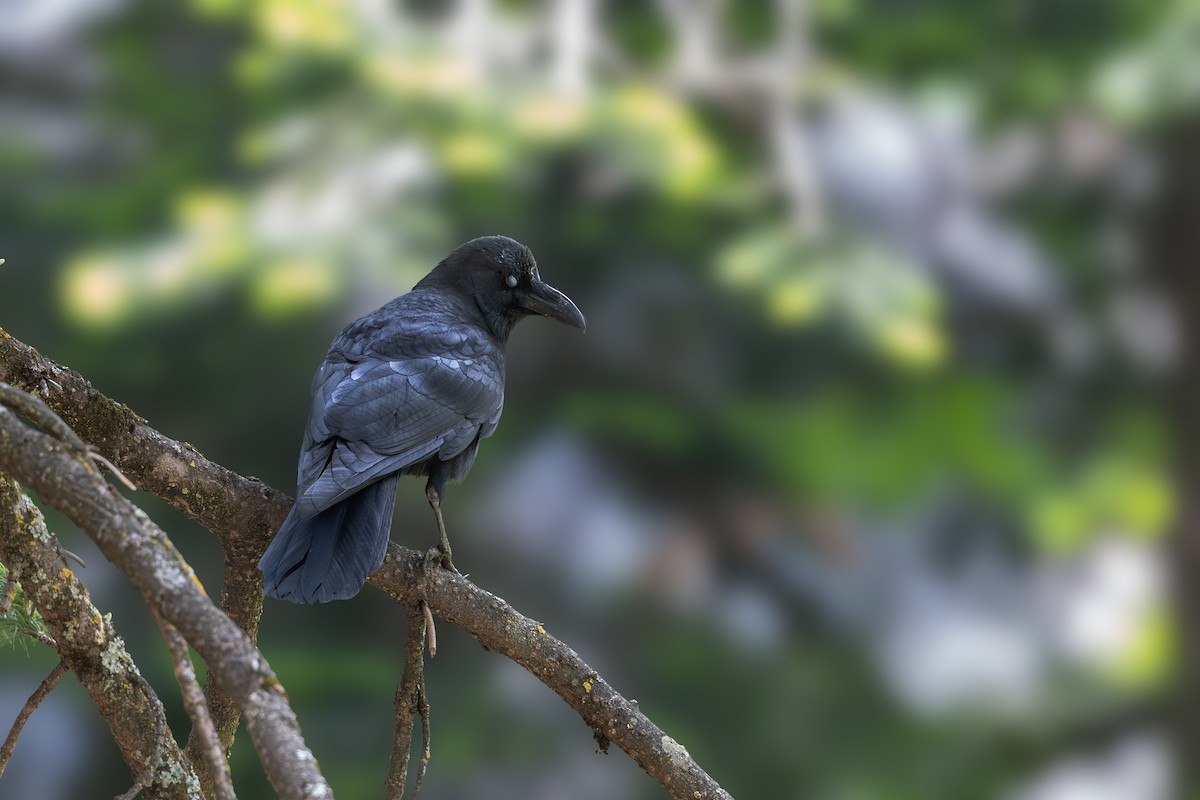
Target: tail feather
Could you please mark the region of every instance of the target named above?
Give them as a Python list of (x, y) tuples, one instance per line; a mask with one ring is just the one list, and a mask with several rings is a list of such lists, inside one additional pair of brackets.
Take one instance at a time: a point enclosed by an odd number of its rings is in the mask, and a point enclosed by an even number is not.
[(259, 563), (264, 579), (264, 591), (266, 595), (299, 603), (312, 603), (349, 598), (357, 593), (369, 575), (382, 563), (389, 539), (398, 475), (392, 475), (368, 486), (315, 516), (300, 519), (294, 506)]

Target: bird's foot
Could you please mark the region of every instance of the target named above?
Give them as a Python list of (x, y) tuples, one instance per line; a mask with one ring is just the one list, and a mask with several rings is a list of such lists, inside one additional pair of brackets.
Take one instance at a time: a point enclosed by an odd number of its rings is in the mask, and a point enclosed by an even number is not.
[(428, 550), (425, 557), (425, 566), (429, 567), (435, 564), (439, 564), (443, 568), (456, 574), (461, 574), (453, 564), (451, 552), (445, 551), (439, 546), (435, 546)]
[(437, 547), (433, 547), (426, 551), (424, 562), (424, 567), (427, 569), (440, 562), (441, 556), (441, 552)]
[(439, 546), (437, 549), (441, 557), (441, 566), (445, 569), (456, 574), (461, 574), (455, 566), (452, 560), (452, 554), (449, 548)]

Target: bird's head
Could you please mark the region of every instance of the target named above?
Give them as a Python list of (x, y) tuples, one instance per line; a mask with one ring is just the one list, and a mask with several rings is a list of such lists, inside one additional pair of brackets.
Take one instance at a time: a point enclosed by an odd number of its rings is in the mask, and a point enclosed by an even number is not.
[(488, 236), (475, 239), (459, 246), (449, 255), (418, 285), (443, 287), (474, 303), (491, 329), (503, 341), (516, 323), (525, 316), (540, 315), (586, 331), (586, 319), (575, 304), (564, 294), (542, 280), (532, 253), (525, 245), (505, 236)]

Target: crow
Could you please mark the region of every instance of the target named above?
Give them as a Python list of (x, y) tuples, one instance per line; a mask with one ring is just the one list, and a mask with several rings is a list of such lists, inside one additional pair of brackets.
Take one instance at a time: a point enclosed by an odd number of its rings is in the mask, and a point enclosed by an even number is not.
[(426, 496), (435, 514), (440, 540), (434, 557), (447, 569), (455, 569), (440, 507), (448, 482), (461, 480), (472, 466), (481, 440), (495, 432), (503, 407), (506, 341), (516, 322), (529, 315), (540, 315), (585, 330), (585, 318), (569, 297), (542, 281), (531, 250), (507, 236), (489, 236), (472, 240), (456, 248), (409, 292), (346, 326), (333, 341), (312, 382), (312, 403), (300, 453), (296, 502), (259, 563), (266, 595), (304, 604), (353, 597), (384, 559), (399, 475), (427, 475)]

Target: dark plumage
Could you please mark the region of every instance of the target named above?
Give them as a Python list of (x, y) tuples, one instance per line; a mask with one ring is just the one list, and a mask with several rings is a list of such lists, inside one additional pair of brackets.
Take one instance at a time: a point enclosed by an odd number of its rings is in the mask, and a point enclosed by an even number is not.
[(481, 440), (493, 434), (502, 412), (505, 369), (504, 347), (515, 323), (533, 313), (584, 329), (586, 320), (569, 298), (541, 280), (531, 251), (508, 237), (494, 236), (472, 240), (456, 249), (409, 292), (347, 326), (335, 339), (312, 382), (312, 404), (300, 454), (297, 496), (293, 508), (260, 562), (266, 595), (303, 603), (343, 599), (356, 594), (369, 574), (381, 565), (388, 541), (398, 475), (428, 475), (426, 493), (438, 523), (443, 565), (454, 568), (439, 505), (448, 481), (462, 479), (472, 466)]

